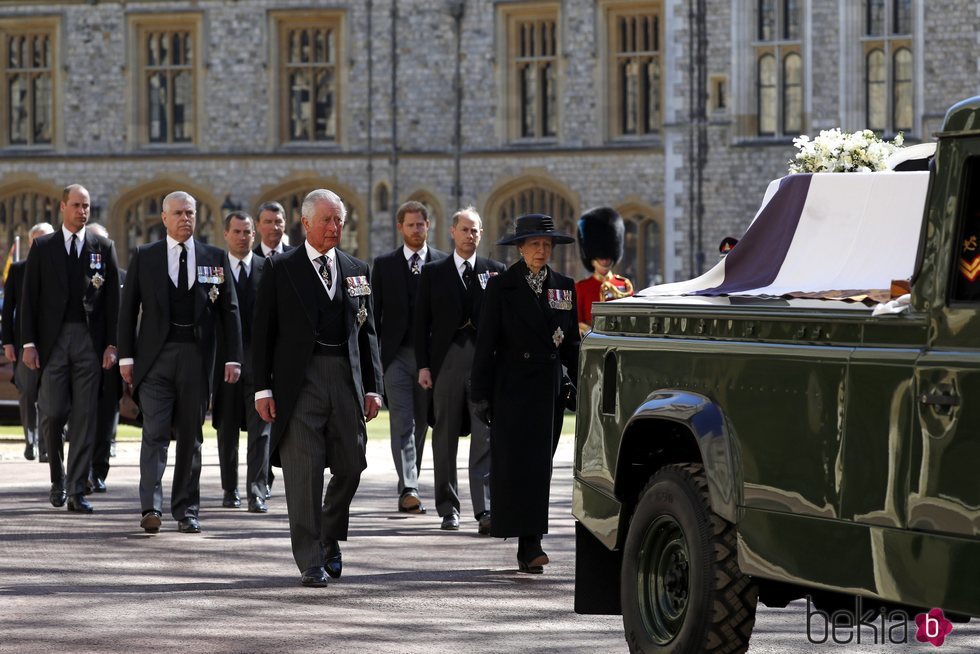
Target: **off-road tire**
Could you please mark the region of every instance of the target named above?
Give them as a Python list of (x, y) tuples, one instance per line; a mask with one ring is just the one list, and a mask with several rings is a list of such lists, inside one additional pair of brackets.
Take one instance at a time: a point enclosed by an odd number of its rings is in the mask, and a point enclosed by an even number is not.
[(746, 652), (754, 623), (758, 593), (755, 585), (738, 568), (735, 527), (711, 511), (707, 481), (701, 464), (675, 464), (661, 468), (641, 491), (626, 540), (621, 575), (621, 601), (626, 639), (632, 653), (713, 654), (733, 654)]

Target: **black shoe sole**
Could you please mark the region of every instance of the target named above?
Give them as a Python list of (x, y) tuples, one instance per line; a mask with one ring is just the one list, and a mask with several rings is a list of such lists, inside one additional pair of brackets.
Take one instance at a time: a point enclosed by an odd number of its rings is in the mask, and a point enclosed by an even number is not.
[(72, 505), (74, 504), (68, 504), (68, 511), (70, 512), (77, 513), (90, 514), (94, 513), (94, 509), (90, 507), (88, 508)]
[(328, 583), (325, 579), (310, 579), (302, 578), (301, 581), (301, 585), (305, 587), (314, 588), (322, 588), (327, 587)]

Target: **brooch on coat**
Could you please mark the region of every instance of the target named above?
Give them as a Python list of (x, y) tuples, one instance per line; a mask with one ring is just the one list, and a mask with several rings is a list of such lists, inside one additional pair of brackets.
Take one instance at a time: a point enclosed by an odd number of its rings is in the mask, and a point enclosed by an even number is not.
[(211, 288), (208, 292), (208, 297), (212, 304), (216, 302), (220, 294), (219, 286), (224, 283), (224, 266), (197, 266), (197, 282), (203, 284), (212, 284)]
[(488, 272), (478, 273), (477, 277), (481, 287), (481, 289), (485, 290), (489, 279), (497, 275), (498, 273), (494, 271), (486, 271)]
[(572, 310), (572, 291), (563, 289), (548, 289), (548, 301), (550, 308), (557, 310)]
[(347, 289), (347, 293), (349, 297), (354, 297), (367, 296), (371, 294), (371, 288), (366, 276), (351, 276), (345, 278)]
[(552, 339), (556, 347), (560, 347), (560, 346), (564, 339), (564, 333), (561, 327), (557, 327), (553, 335)]
[(91, 278), (91, 283), (97, 290), (102, 286), (105, 280), (103, 276), (98, 271), (103, 268), (101, 253), (90, 253), (90, 259), (89, 268), (96, 271)]
[(363, 325), (367, 318), (367, 310), (365, 306), (361, 305), (357, 312), (356, 319), (358, 327)]

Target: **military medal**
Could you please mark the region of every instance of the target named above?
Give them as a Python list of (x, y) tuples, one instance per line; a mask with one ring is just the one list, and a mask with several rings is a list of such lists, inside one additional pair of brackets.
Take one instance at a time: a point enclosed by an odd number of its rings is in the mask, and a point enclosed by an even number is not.
[(548, 303), (551, 308), (557, 310), (572, 310), (572, 291), (563, 289), (548, 289)]
[(349, 297), (354, 297), (367, 296), (371, 294), (371, 289), (366, 276), (352, 276), (345, 278), (347, 289), (347, 293)]
[(489, 279), (497, 275), (498, 273), (494, 271), (489, 271), (482, 273), (478, 273), (477, 277), (481, 287), (481, 289), (485, 290)]
[(356, 317), (357, 323), (359, 327), (363, 325), (367, 318), (367, 309), (363, 305), (359, 307)]
[(556, 347), (560, 347), (560, 346), (564, 339), (564, 333), (560, 326), (555, 331), (553, 335), (552, 339)]
[(216, 302), (217, 298), (218, 298), (220, 293), (219, 289), (217, 285), (212, 285), (212, 286), (208, 293), (208, 297), (212, 303)]
[(94, 287), (98, 289), (102, 286), (105, 280), (101, 274), (95, 273), (91, 278), (91, 282)]
[(90, 262), (89, 267), (93, 270), (98, 270), (102, 269), (102, 262), (101, 253), (90, 253)]

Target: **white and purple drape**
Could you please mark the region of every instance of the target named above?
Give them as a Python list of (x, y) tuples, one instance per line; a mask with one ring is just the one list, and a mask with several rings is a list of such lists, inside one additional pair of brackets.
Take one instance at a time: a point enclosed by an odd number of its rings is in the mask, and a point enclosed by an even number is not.
[(923, 217), (929, 172), (889, 172), (870, 173), (827, 173), (790, 175), (770, 183), (760, 209), (735, 248), (711, 270), (692, 280), (650, 287), (637, 294), (646, 297), (672, 295), (741, 295), (777, 297), (791, 295), (834, 297), (858, 295), (866, 291), (888, 289), (892, 281), (907, 279), (912, 275)]

